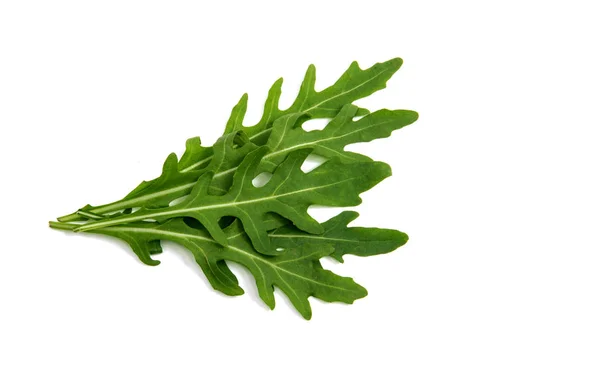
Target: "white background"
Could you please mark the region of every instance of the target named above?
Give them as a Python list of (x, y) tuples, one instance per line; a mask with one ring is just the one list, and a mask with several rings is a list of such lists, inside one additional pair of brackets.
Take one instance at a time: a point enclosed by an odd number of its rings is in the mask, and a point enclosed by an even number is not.
[[(1, 159), (0, 368), (1, 378), (338, 378), (600, 378), (599, 127), (600, 58), (598, 52), (599, 23), (593, 1), (301, 1), (158, 2), (154, 1), (2, 1), (0, 4), (0, 155)], [(246, 295), (231, 299), (212, 290), (186, 250), (169, 243), (158, 267), (143, 266), (123, 244), (104, 238), (69, 234), (48, 229), (47, 221), (84, 205), (117, 200), (144, 179), (156, 177), (168, 152), (182, 153), (185, 138), (198, 135), (209, 145), (221, 134), (231, 108), (245, 91), (251, 95), (246, 125), (258, 120), (269, 85), (281, 75), (285, 78), (281, 107), (291, 104), (308, 63), (317, 65), (317, 89), (332, 84), (354, 59), (363, 67), (398, 56), (406, 62), (385, 90), (357, 103), (373, 110), (386, 107), (418, 110), (421, 120), (388, 138), (354, 148), (391, 165), (395, 174), (364, 196), (355, 225), (397, 228), (410, 234), (409, 243), (392, 254), (369, 258), (349, 257), (345, 264), (323, 263), (340, 274), (353, 277), (369, 290), (369, 296), (352, 305), (328, 304), (312, 299), (313, 319), (305, 322), (279, 291), (274, 312), (260, 302), (252, 278), (236, 265)]]

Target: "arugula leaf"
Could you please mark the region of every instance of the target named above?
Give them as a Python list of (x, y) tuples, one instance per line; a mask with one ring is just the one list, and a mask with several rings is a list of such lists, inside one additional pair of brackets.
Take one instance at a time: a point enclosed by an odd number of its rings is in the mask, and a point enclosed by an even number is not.
[[(282, 78), (276, 81), (271, 88), (266, 101), (262, 119), (255, 125), (246, 127), (242, 125), (247, 107), (248, 95), (244, 94), (233, 110), (225, 129), (225, 133), (241, 130), (245, 131), (255, 143), (260, 144), (266, 142), (269, 132), (269, 125), (275, 120), (287, 114), (298, 113), (305, 114), (311, 118), (333, 118), (343, 106), (385, 88), (387, 80), (402, 66), (402, 59), (396, 58), (386, 62), (376, 64), (367, 70), (361, 70), (357, 62), (353, 62), (336, 83), (320, 92), (316, 92), (314, 88), (316, 77), (316, 69), (314, 65), (309, 66), (297, 97), (291, 106), (285, 110), (280, 110), (278, 106), (281, 93)], [(360, 108), (358, 115), (366, 115), (368, 111)]]
[(344, 206), (353, 206), (362, 203), (359, 194), (369, 189), (391, 174), (390, 166), (381, 162), (359, 162), (343, 164), (336, 157), (308, 173), (303, 173), (299, 168), (311, 150), (300, 150), (290, 153), (288, 157), (275, 171), (270, 181), (262, 187), (257, 188), (251, 183), (258, 173), (259, 163), (268, 150), (262, 146), (246, 156), (235, 174), (232, 186), (227, 194), (220, 196), (209, 195), (208, 188), (213, 176), (209, 173), (203, 175), (195, 185), (190, 196), (179, 204), (163, 208), (143, 208), (129, 215), (124, 215), (104, 220), (92, 221), (78, 227), (74, 231), (87, 231), (99, 228), (138, 221), (152, 219), (162, 222), (175, 217), (191, 217), (199, 221), (209, 232), (216, 241), (226, 246), (227, 239), (218, 222), (222, 216), (232, 216), (240, 219), (247, 233), (258, 251), (265, 254), (277, 254), (271, 248), (263, 220), (264, 216), (271, 212), (278, 214), (290, 220), (299, 228), (310, 233), (322, 233), (322, 226), (306, 213), (309, 205)]
[[(330, 118), (335, 116), (344, 105), (369, 95), (385, 87), (388, 79), (400, 68), (402, 61), (399, 57), (386, 62), (376, 64), (367, 70), (361, 70), (355, 61), (336, 83), (320, 92), (314, 91), (315, 75), (315, 67), (310, 65), (295, 101), (288, 110), (280, 110), (278, 106), (281, 90), (282, 78), (275, 82), (270, 91), (265, 104), (263, 117), (256, 125), (248, 127), (242, 125), (247, 106), (247, 94), (243, 95), (240, 101), (233, 109), (225, 131), (225, 135), (242, 130), (249, 136), (247, 143), (262, 145), (269, 139), (270, 129), (276, 119), (289, 115), (302, 116), (306, 118)], [(142, 183), (121, 200), (100, 206), (85, 205), (81, 210), (99, 214), (107, 214), (128, 208), (144, 206), (163, 206), (173, 200), (188, 193), (193, 184), (204, 172), (208, 171), (208, 166), (214, 158), (215, 150), (210, 147), (202, 147), (199, 138), (195, 137), (186, 141), (186, 150), (180, 161), (175, 164), (174, 155), (170, 155), (165, 162), (162, 175), (156, 179)], [(64, 222), (86, 220), (81, 214), (75, 212), (57, 219)], [(214, 185), (216, 191), (224, 192), (229, 187)], [(226, 172), (222, 181), (230, 184), (230, 173)], [(368, 113), (365, 109), (356, 109), (356, 115), (362, 115)]]
[[(239, 285), (237, 279), (228, 267), (226, 261), (231, 261), (244, 265), (254, 276), (261, 299), (272, 309), (275, 305), (273, 286), (279, 287), (290, 299), (294, 306), (304, 318), (311, 319), (311, 308), (307, 299), (311, 296), (330, 302), (336, 301), (350, 303), (367, 295), (366, 290), (351, 279), (338, 276), (322, 268), (319, 259), (324, 256), (331, 256), (340, 259), (343, 254), (368, 255), (380, 254), (392, 251), (406, 242), (406, 234), (392, 230), (372, 228), (346, 228), (347, 223), (358, 215), (354, 212), (344, 212), (322, 224), (327, 241), (315, 240), (318, 244), (310, 243), (309, 237), (316, 237), (307, 234), (290, 225), (268, 233), (274, 245), (285, 248), (284, 252), (276, 257), (265, 256), (254, 249), (240, 222), (236, 221), (224, 230), (229, 245), (225, 247), (214, 241), (206, 230), (191, 227), (181, 218), (173, 219), (163, 224), (144, 222), (96, 229), (90, 232), (124, 239), (145, 264), (156, 265), (160, 261), (148, 260), (153, 253), (152, 246), (160, 240), (168, 240), (181, 244), (190, 251), (210, 282), (213, 288), (231, 296), (243, 295), (244, 291)], [(74, 229), (71, 224), (53, 223), (53, 227), (60, 229)], [(371, 251), (373, 242), (378, 246)], [(271, 224), (280, 222), (272, 219)], [(370, 254), (362, 254), (368, 250)]]
[(322, 268), (319, 259), (330, 254), (334, 248), (327, 245), (304, 245), (300, 248), (286, 250), (284, 254), (274, 257), (264, 256), (255, 250), (239, 222), (233, 224), (225, 230), (229, 246), (222, 246), (211, 238), (207, 232), (189, 227), (180, 219), (175, 219), (156, 227), (126, 225), (97, 230), (101, 233), (109, 234), (116, 233), (125, 233), (141, 241), (154, 239), (169, 240), (181, 244), (193, 253), (196, 260), (214, 288), (228, 295), (242, 295), (243, 291), (224, 261), (227, 260), (244, 265), (254, 276), (260, 297), (272, 310), (275, 306), (273, 285), (279, 287), (291, 301), (293, 305), (305, 319), (310, 319), (312, 313), (307, 297), (312, 296), (325, 301), (350, 303), (367, 295), (367, 291), (351, 279), (338, 276)]
[[(388, 137), (392, 131), (413, 123), (418, 117), (417, 112), (404, 110), (381, 110), (368, 115), (357, 121), (352, 120), (360, 109), (348, 103), (339, 113), (323, 130), (307, 132), (297, 125), (303, 114), (292, 114), (279, 118), (274, 124), (272, 133), (266, 145), (272, 150), (264, 156), (260, 168), (271, 173), (290, 152), (300, 149), (313, 148), (314, 152), (326, 158), (338, 157), (341, 162), (370, 161), (366, 156), (343, 150), (347, 145), (359, 142), (367, 142), (377, 138)], [(121, 206), (134, 207), (140, 206), (151, 207), (164, 207), (174, 200), (189, 193), (197, 180), (204, 172), (214, 172), (213, 180), (209, 188), (210, 194), (222, 194), (227, 192), (231, 186), (233, 175), (246, 154), (259, 147), (249, 141), (242, 131), (222, 136), (216, 143), (213, 149), (214, 157), (204, 169), (199, 171), (180, 172), (175, 154), (171, 154), (165, 163), (160, 177), (137, 188), (120, 203)], [(94, 207), (86, 206), (82, 211), (89, 212), (94, 211)]]

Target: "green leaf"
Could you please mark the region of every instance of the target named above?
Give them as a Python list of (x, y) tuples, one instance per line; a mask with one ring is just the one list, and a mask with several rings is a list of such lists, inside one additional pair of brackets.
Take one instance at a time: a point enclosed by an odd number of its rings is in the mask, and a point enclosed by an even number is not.
[[(224, 232), (228, 241), (228, 246), (222, 246), (215, 241), (206, 230), (190, 226), (180, 218), (171, 220), (163, 224), (152, 222), (142, 222), (96, 229), (90, 232), (124, 239), (145, 264), (155, 265), (160, 262), (150, 260), (151, 247), (161, 240), (168, 240), (181, 244), (191, 252), (214, 289), (234, 297), (244, 293), (236, 278), (227, 265), (226, 261), (236, 262), (246, 267), (255, 278), (260, 296), (270, 308), (274, 308), (273, 286), (279, 287), (290, 299), (295, 308), (308, 320), (312, 315), (308, 297), (313, 296), (329, 302), (338, 301), (349, 303), (367, 295), (366, 290), (348, 278), (342, 278), (322, 268), (319, 259), (324, 256), (331, 256), (341, 261), (341, 257), (346, 254), (366, 256), (391, 252), (406, 242), (408, 237), (403, 233), (394, 230), (373, 228), (348, 228), (347, 224), (359, 215), (355, 212), (345, 211), (322, 224), (324, 232), (321, 236), (309, 235), (289, 224), (268, 233), (273, 245), (284, 249), (283, 253), (276, 257), (265, 256), (254, 249), (239, 220), (227, 227)], [(76, 225), (51, 222), (51, 226), (58, 229), (73, 230)], [(270, 225), (281, 225), (283, 221), (274, 216), (265, 222)]]
[(326, 243), (334, 246), (334, 251), (330, 256), (342, 263), (344, 254), (350, 254), (365, 257), (390, 252), (405, 244), (408, 240), (408, 236), (404, 233), (394, 230), (388, 229), (353, 227), (349, 228), (347, 225), (358, 217), (358, 212), (345, 211), (322, 224), (324, 231), (318, 235), (306, 233), (291, 225), (285, 225), (268, 233), (274, 246), (278, 248), (297, 248), (305, 244)]
[(307, 319), (311, 319), (311, 308), (307, 298), (313, 296), (325, 301), (350, 303), (367, 295), (367, 291), (351, 279), (338, 276), (322, 268), (319, 259), (332, 253), (333, 247), (326, 244), (300, 244), (296, 247), (286, 249), (283, 254), (276, 257), (264, 256), (255, 250), (239, 222), (235, 222), (224, 231), (229, 246), (222, 246), (212, 239), (206, 231), (190, 227), (181, 219), (173, 219), (164, 224), (148, 223), (139, 223), (94, 230), (93, 232), (121, 238), (127, 235), (127, 241), (140, 257), (147, 255), (146, 248), (151, 242), (159, 240), (169, 240), (180, 244), (190, 250), (211, 284), (215, 289), (232, 296), (244, 294), (235, 276), (229, 269), (225, 260), (241, 264), (247, 268), (255, 278), (260, 298), (272, 309), (276, 306), (272, 288), (276, 286), (282, 290), (302, 316)]
[[(271, 173), (290, 152), (301, 149), (312, 148), (314, 152), (326, 158), (338, 157), (341, 162), (370, 161), (366, 156), (343, 150), (351, 143), (368, 142), (374, 139), (388, 137), (392, 131), (413, 123), (419, 117), (416, 112), (404, 110), (381, 110), (368, 115), (357, 121), (352, 120), (359, 108), (347, 104), (334, 119), (322, 130), (307, 132), (298, 125), (304, 114), (293, 114), (282, 117), (275, 122), (272, 133), (267, 144), (271, 151), (262, 158), (261, 169)], [(148, 208), (166, 206), (172, 201), (189, 193), (197, 180), (204, 173), (210, 171), (215, 172), (209, 189), (211, 194), (222, 194), (227, 192), (231, 186), (233, 175), (246, 154), (257, 148), (241, 131), (222, 136), (213, 147), (214, 157), (202, 171), (181, 172), (177, 167), (175, 154), (170, 155), (165, 164), (161, 176), (153, 181), (145, 183), (142, 188), (137, 189), (125, 198), (121, 205), (131, 207), (144, 206)], [(82, 210), (94, 212), (94, 207), (88, 206)], [(101, 207), (100, 212), (106, 209)]]
[[(261, 120), (254, 126), (243, 126), (242, 122), (247, 108), (247, 94), (243, 95), (239, 102), (234, 108), (226, 127), (225, 133), (241, 130), (245, 131), (256, 144), (263, 144), (267, 140), (270, 126), (275, 120), (285, 115), (296, 113), (305, 114), (311, 118), (330, 118), (335, 116), (343, 106), (356, 100), (367, 96), (385, 87), (388, 80), (401, 67), (402, 61), (399, 57), (386, 62), (377, 64), (366, 70), (361, 70), (357, 62), (353, 62), (335, 84), (319, 92), (315, 91), (314, 87), (316, 79), (316, 69), (313, 64), (309, 66), (297, 97), (291, 106), (285, 110), (280, 110), (278, 106), (281, 92), (282, 79), (277, 80), (270, 89)], [(362, 109), (358, 111), (361, 116), (369, 112)]]
[(115, 225), (150, 219), (162, 222), (174, 217), (191, 217), (199, 221), (220, 244), (227, 245), (227, 239), (218, 224), (219, 219), (224, 216), (231, 216), (239, 218), (257, 250), (266, 254), (275, 254), (270, 245), (263, 219), (270, 211), (288, 219), (301, 229), (309, 233), (322, 233), (322, 226), (306, 213), (309, 205), (342, 206), (353, 206), (362, 203), (359, 194), (369, 189), (392, 173), (387, 164), (379, 162), (357, 162), (343, 165), (336, 157), (308, 173), (302, 172), (300, 168), (310, 150), (301, 150), (293, 152), (275, 171), (270, 181), (263, 187), (257, 188), (251, 183), (258, 173), (259, 164), (267, 150), (265, 146), (249, 153), (236, 172), (232, 187), (226, 195), (218, 196), (208, 194), (208, 188), (213, 176), (208, 174), (201, 177), (188, 198), (179, 204), (159, 209), (143, 208), (133, 214), (120, 216), (106, 220), (92, 221), (77, 228), (76, 231), (85, 231)]
[[(297, 98), (291, 107), (282, 111), (278, 108), (282, 79), (278, 80), (269, 91), (262, 119), (255, 126), (243, 127), (242, 122), (247, 108), (247, 95), (243, 96), (239, 103), (234, 107), (226, 128), (226, 135), (242, 130), (249, 136), (246, 145), (262, 145), (267, 142), (273, 122), (277, 119), (286, 116), (291, 116), (290, 120), (296, 121), (299, 117), (308, 118), (330, 118), (335, 116), (343, 106), (356, 100), (367, 96), (385, 87), (387, 80), (400, 68), (402, 61), (399, 57), (383, 63), (379, 63), (366, 70), (361, 70), (355, 61), (336, 83), (320, 92), (314, 91), (315, 75), (314, 65), (309, 67)], [(218, 170), (208, 165), (215, 158), (217, 147), (202, 147), (199, 137), (187, 140), (185, 153), (176, 165), (174, 154), (168, 157), (160, 177), (150, 181), (145, 181), (121, 200), (100, 206), (86, 206), (81, 209), (97, 214), (106, 214), (132, 207), (149, 207), (164, 206), (173, 200), (188, 193), (196, 180), (205, 172), (212, 171), (216, 173), (212, 190), (223, 194), (229, 187), (234, 169), (231, 162), (228, 170), (224, 168)], [(86, 220), (76, 212), (57, 219), (64, 222)], [(363, 115), (369, 112), (356, 108), (356, 115)], [(275, 157), (281, 161), (286, 155), (280, 154)], [(292, 141), (282, 144), (289, 148)], [(326, 158), (332, 155), (328, 154), (322, 153)]]

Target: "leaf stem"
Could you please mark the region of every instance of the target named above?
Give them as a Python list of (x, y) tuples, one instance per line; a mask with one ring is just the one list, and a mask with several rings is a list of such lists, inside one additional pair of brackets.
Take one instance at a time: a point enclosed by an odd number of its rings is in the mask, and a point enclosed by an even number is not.
[(100, 220), (105, 218), (105, 217), (92, 212), (81, 210), (80, 210), (76, 212), (76, 213), (81, 216), (92, 220)]
[(59, 217), (56, 219), (60, 222), (65, 222), (82, 221), (85, 219), (77, 213), (79, 212), (75, 212), (70, 214)]
[(60, 222), (54, 221), (49, 221), (49, 227), (54, 229), (63, 230), (68, 230), (72, 231), (80, 225)]

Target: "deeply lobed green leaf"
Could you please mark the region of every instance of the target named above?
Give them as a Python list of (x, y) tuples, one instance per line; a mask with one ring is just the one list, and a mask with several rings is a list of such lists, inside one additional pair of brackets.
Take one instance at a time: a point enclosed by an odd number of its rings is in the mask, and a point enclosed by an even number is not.
[[(246, 127), (242, 124), (247, 107), (247, 94), (244, 94), (233, 110), (225, 130), (225, 134), (235, 131), (244, 130), (256, 144), (263, 144), (267, 140), (270, 124), (282, 116), (297, 113), (305, 114), (311, 118), (333, 118), (343, 106), (385, 88), (387, 80), (401, 67), (402, 61), (399, 57), (385, 62), (377, 64), (363, 71), (355, 60), (335, 84), (319, 92), (315, 91), (316, 69), (314, 65), (309, 66), (297, 97), (291, 106), (285, 110), (280, 110), (278, 106), (281, 93), (281, 86), (283, 82), (281, 78), (274, 83), (270, 90), (266, 101), (262, 119), (255, 125)], [(363, 116), (369, 112), (361, 108), (358, 113)]]
[[(214, 240), (206, 230), (190, 226), (180, 218), (173, 219), (163, 224), (142, 222), (96, 229), (90, 232), (119, 238), (127, 242), (144, 263), (156, 266), (159, 262), (151, 258), (155, 244), (160, 240), (169, 240), (180, 244), (189, 250), (213, 287), (229, 296), (236, 296), (244, 293), (236, 278), (227, 265), (226, 261), (236, 262), (246, 267), (255, 278), (260, 297), (272, 310), (275, 305), (273, 286), (279, 287), (290, 299), (294, 306), (304, 318), (310, 319), (312, 313), (308, 299), (311, 295), (324, 301), (350, 303), (367, 295), (366, 290), (351, 279), (342, 277), (324, 269), (318, 260), (325, 256), (331, 256), (339, 260), (346, 254), (365, 256), (386, 253), (394, 250), (406, 242), (406, 234), (392, 230), (373, 228), (348, 228), (347, 224), (358, 215), (354, 212), (344, 212), (322, 224), (324, 232), (322, 241), (290, 225), (271, 231), (269, 235), (273, 245), (285, 250), (276, 257), (265, 256), (254, 249), (240, 222), (236, 221), (224, 230), (228, 242), (228, 246), (222, 246)], [(61, 229), (73, 229), (67, 224), (55, 223), (54, 227)], [(274, 225), (278, 224), (277, 220), (272, 220), (267, 224)]]
[[(247, 94), (240, 101), (233, 109), (225, 130), (225, 135), (238, 131), (244, 131), (254, 145), (264, 145), (268, 140), (272, 125), (278, 118), (296, 114), (308, 118), (330, 118), (335, 116), (343, 106), (385, 88), (387, 80), (400, 68), (402, 61), (399, 57), (385, 62), (376, 64), (368, 69), (362, 70), (355, 61), (335, 84), (319, 92), (315, 92), (316, 69), (312, 64), (307, 71), (298, 95), (291, 107), (282, 111), (278, 107), (281, 90), (282, 78), (275, 82), (270, 91), (265, 104), (263, 116), (256, 125), (248, 127), (242, 125), (247, 107)], [(163, 206), (176, 198), (189, 193), (194, 176), (198, 178), (209, 169), (208, 166), (214, 157), (215, 150), (210, 147), (201, 147), (199, 137), (187, 140), (185, 152), (174, 171), (173, 155), (168, 157), (165, 166), (169, 163), (168, 171), (163, 170), (161, 177), (141, 184), (123, 199), (115, 202), (99, 206), (86, 205), (83, 210), (99, 214), (106, 214), (133, 207), (150, 206)], [(86, 219), (76, 212), (66, 216), (59, 217), (59, 221), (76, 221)], [(357, 109), (358, 116), (369, 113), (363, 109)], [(216, 190), (226, 190), (226, 188), (215, 186)], [(229, 181), (225, 177), (224, 182)]]

